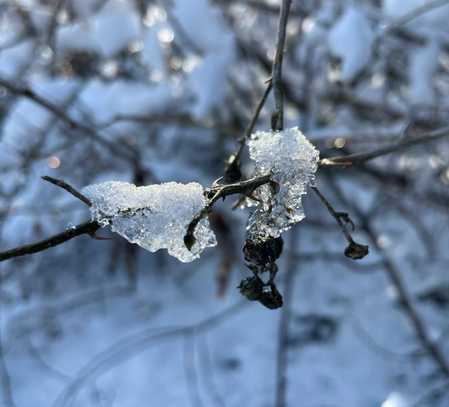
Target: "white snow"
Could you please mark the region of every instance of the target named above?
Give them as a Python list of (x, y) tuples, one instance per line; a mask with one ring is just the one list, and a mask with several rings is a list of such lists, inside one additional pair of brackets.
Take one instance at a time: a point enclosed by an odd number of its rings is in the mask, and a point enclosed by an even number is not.
[(296, 127), (280, 131), (270, 131), (266, 132), (260, 131), (253, 134), (248, 144), (251, 159), (255, 162), (257, 175), (273, 174), (272, 179), (278, 183), (279, 192), (273, 194), (271, 185), (264, 185), (258, 189), (257, 197), (262, 203), (250, 217), (248, 226), (251, 231), (261, 236), (271, 236), (276, 237), (296, 223), (300, 222), (305, 216), (302, 205), (301, 199), (306, 193), (308, 185), (313, 182), (315, 173), (318, 166), (319, 152), (307, 139), (298, 128)]
[(351, 80), (364, 68), (371, 58), (371, 49), (374, 38), (374, 34), (369, 21), (363, 12), (355, 7), (348, 7), (340, 18), (329, 32), (328, 43), (330, 52), (335, 56), (341, 58), (342, 63), (341, 80), (346, 81)]
[(96, 51), (105, 57), (112, 57), (128, 46), (130, 42), (138, 38), (140, 34), (140, 25), (139, 20), (135, 11), (130, 3), (116, 0), (110, 1), (95, 15), (87, 21), (82, 21), (60, 27), (57, 31), (56, 36), (58, 49), (62, 51), (67, 50), (85, 50)]
[(203, 209), (206, 203), (202, 186), (197, 183), (181, 184), (173, 182), (139, 187), (125, 182), (111, 181), (85, 187), (82, 192), (92, 201), (91, 213), (93, 219), (103, 226), (110, 225), (112, 230), (128, 240), (152, 252), (165, 248), (169, 254), (184, 262), (190, 262), (197, 258), (205, 248), (216, 245), (215, 235), (211, 230), (207, 219), (201, 220), (195, 230), (196, 241), (190, 252), (184, 244), (184, 238), (188, 226), (195, 215)]
[[(449, 16), (449, 5), (445, 5), (443, 6), (435, 7), (434, 9), (428, 10), (408, 23), (407, 27), (416, 29), (433, 28), (429, 26), (437, 24), (439, 28), (446, 27), (447, 23), (447, 19)], [(433, 3), (435, 0), (384, 0), (382, 5), (384, 15), (392, 19), (398, 19), (429, 3)], [(426, 27), (422, 27), (424, 23)]]
[(395, 392), (391, 394), (390, 394), (386, 400), (382, 403), (381, 407), (407, 407), (409, 404), (406, 400), (401, 394)]
[(434, 96), (433, 76), (436, 72), (438, 67), (438, 59), (440, 48), (436, 41), (430, 41), (426, 46), (419, 48), (411, 55), (411, 59), (409, 67), (410, 85), (410, 99), (412, 103), (419, 104), (427, 104), (431, 105), (434, 101), (435, 94)]

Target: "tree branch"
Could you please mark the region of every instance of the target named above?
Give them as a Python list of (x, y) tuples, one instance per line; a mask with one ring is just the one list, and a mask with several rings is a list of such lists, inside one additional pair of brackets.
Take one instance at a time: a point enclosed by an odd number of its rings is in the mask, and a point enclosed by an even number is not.
[(380, 33), (381, 36), (395, 30), (405, 25), (424, 14), (449, 3), (449, 0), (435, 0), (426, 3), (420, 6), (413, 9), (409, 12), (400, 17), (383, 27)]
[(221, 198), (225, 199), (228, 195), (240, 194), (249, 195), (257, 188), (262, 185), (267, 184), (271, 179), (271, 175), (267, 175), (259, 176), (243, 181), (236, 183), (224, 185), (218, 185), (214, 186), (207, 191), (207, 195), (210, 197), (207, 204), (193, 219), (188, 226), (187, 231), (184, 237), (184, 242), (187, 248), (190, 250), (196, 241), (194, 234), (196, 227), (200, 221), (210, 213), (214, 204)]
[(13, 258), (36, 253), (49, 249), (81, 235), (86, 234), (93, 237), (95, 233), (101, 226), (95, 221), (91, 221), (69, 228), (63, 232), (41, 241), (31, 244), (26, 245), (0, 253), (0, 262)]
[(336, 183), (332, 181), (331, 185), (337, 195), (342, 202), (351, 207), (358, 217), (362, 227), (365, 231), (370, 239), (372, 244), (381, 255), (385, 271), (398, 296), (398, 301), (408, 317), (413, 327), (417, 337), (422, 346), (432, 358), (443, 374), (449, 378), (449, 363), (446, 359), (445, 355), (433, 340), (428, 332), (424, 321), (420, 316), (414, 305), (411, 297), (407, 289), (399, 271), (390, 257), (378, 243), (378, 235), (374, 227), (357, 205), (347, 199)]
[(48, 100), (35, 93), (32, 89), (14, 84), (0, 77), (0, 85), (14, 95), (21, 96), (30, 100), (37, 104), (57, 117), (71, 128), (79, 131), (84, 136), (96, 142), (106, 148), (115, 155), (127, 161), (135, 162), (137, 157), (132, 149), (122, 147), (126, 145), (117, 145), (101, 136), (92, 128), (71, 118), (66, 112)]
[(343, 166), (343, 167), (361, 164), (373, 159), (389, 154), (404, 150), (414, 146), (431, 142), (436, 141), (445, 137), (449, 136), (449, 126), (446, 126), (421, 135), (407, 139), (399, 143), (379, 148), (366, 152), (356, 153), (344, 156), (339, 156), (332, 158), (324, 158), (320, 160), (319, 164), (321, 167), (332, 166)]
[(84, 195), (78, 191), (70, 185), (64, 181), (48, 176), (42, 176), (41, 178), (46, 181), (51, 183), (65, 190), (87, 205), (89, 207), (93, 206), (92, 205), (91, 201)]
[(273, 130), (283, 130), (283, 99), (282, 76), (282, 66), (286, 35), (286, 30), (291, 4), (291, 0), (283, 0), (281, 8), (278, 29), (278, 35), (276, 52), (272, 67), (272, 76), (275, 104), (275, 111), (272, 120), (272, 126)]
[(346, 248), (344, 253), (346, 257), (356, 260), (364, 258), (369, 252), (368, 246), (360, 244), (354, 241), (351, 234), (348, 229), (348, 225), (354, 229), (354, 224), (347, 212), (337, 212), (330, 203), (316, 186), (312, 186), (311, 188), (316, 194), (332, 216), (333, 216), (340, 228), (345, 237), (348, 242), (348, 246)]
[(298, 229), (294, 229), (291, 235), (291, 239), (289, 243), (289, 250), (287, 259), (285, 283), (284, 284), (285, 289), (284, 296), (284, 304), (279, 321), (277, 350), (276, 361), (276, 382), (275, 407), (284, 407), (287, 405), (286, 400), (287, 396), (288, 358), (289, 323), (291, 317), (294, 298), (294, 286), (297, 273), (298, 263), (301, 259), (301, 254), (294, 253), (297, 246), (299, 238)]

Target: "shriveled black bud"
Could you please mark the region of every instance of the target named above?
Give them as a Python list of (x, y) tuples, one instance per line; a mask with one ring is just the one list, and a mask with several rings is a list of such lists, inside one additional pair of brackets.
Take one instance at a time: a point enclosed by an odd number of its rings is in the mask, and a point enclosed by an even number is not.
[(237, 182), (241, 180), (242, 175), (240, 167), (240, 162), (238, 158), (234, 155), (232, 155), (226, 163), (224, 175), (224, 181), (227, 183), (232, 183)]
[(244, 295), (248, 300), (253, 301), (257, 301), (266, 307), (270, 309), (276, 309), (283, 306), (283, 300), (282, 296), (277, 289), (274, 283), (264, 283), (258, 276), (254, 276), (242, 280), (238, 287), (242, 295)]
[(271, 283), (264, 286), (262, 291), (262, 295), (259, 301), (266, 307), (270, 309), (276, 309), (282, 307), (283, 303), (283, 298), (274, 283)]
[(196, 242), (196, 240), (192, 233), (186, 233), (186, 234), (184, 237), (184, 243), (188, 250), (190, 251), (193, 246)]
[(369, 248), (367, 245), (363, 245), (352, 241), (346, 248), (344, 253), (346, 257), (356, 260), (364, 258), (369, 252)]
[(282, 253), (283, 247), (283, 241), (281, 237), (276, 238), (260, 239), (250, 240), (252, 239), (247, 239), (244, 246), (243, 250), (245, 258), (247, 262), (259, 265), (264, 265), (275, 262), (279, 258)]
[(262, 293), (264, 286), (263, 282), (258, 276), (254, 276), (245, 279), (241, 281), (240, 285), (238, 287), (242, 295), (244, 295), (248, 300), (252, 301), (256, 301), (260, 299), (262, 295)]

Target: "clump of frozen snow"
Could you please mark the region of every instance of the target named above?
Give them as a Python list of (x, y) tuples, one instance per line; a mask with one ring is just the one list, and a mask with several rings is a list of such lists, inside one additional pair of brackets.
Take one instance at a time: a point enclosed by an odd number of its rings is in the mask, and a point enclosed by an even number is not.
[(261, 237), (278, 237), (281, 233), (300, 221), (305, 217), (301, 200), (309, 184), (313, 182), (319, 159), (319, 152), (307, 139), (298, 128), (296, 127), (280, 131), (256, 132), (248, 142), (250, 157), (255, 163), (256, 175), (264, 175), (270, 173), (275, 184), (262, 185), (255, 193), (257, 199), (260, 203), (258, 207), (250, 217), (248, 227), (252, 235), (256, 234)]
[(369, 21), (363, 12), (355, 7), (348, 7), (347, 9), (330, 31), (328, 41), (330, 52), (335, 56), (341, 58), (342, 64), (341, 79), (344, 81), (350, 80), (362, 70), (371, 59), (371, 49), (374, 39), (374, 33)]
[(130, 241), (152, 252), (165, 248), (169, 254), (184, 262), (190, 262), (197, 258), (205, 248), (216, 245), (216, 239), (207, 219), (201, 219), (195, 230), (195, 243), (189, 252), (184, 243), (184, 238), (188, 226), (196, 214), (202, 210), (206, 204), (203, 187), (197, 183), (181, 184), (173, 182), (140, 187), (124, 182), (110, 181), (85, 187), (82, 191), (92, 202), (91, 212), (92, 218), (103, 226), (110, 225), (112, 230)]

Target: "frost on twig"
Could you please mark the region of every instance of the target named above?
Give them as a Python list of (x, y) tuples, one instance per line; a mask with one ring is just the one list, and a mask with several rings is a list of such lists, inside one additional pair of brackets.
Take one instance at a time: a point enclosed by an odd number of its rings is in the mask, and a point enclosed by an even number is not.
[(305, 216), (302, 205), (302, 196), (306, 194), (308, 185), (313, 183), (318, 166), (319, 152), (307, 139), (298, 128), (294, 127), (283, 131), (255, 132), (249, 141), (250, 158), (255, 162), (256, 175), (271, 173), (272, 184), (263, 185), (255, 191), (254, 198), (259, 204), (251, 216), (248, 223), (249, 234), (260, 238), (277, 237), (296, 223), (300, 222)]
[(206, 247), (216, 246), (215, 236), (210, 227), (207, 219), (202, 219), (198, 224), (195, 230), (195, 243), (189, 252), (183, 241), (188, 226), (194, 216), (204, 208), (206, 204), (203, 187), (197, 183), (181, 184), (173, 182), (140, 187), (124, 182), (110, 181), (85, 187), (81, 192), (92, 201), (91, 211), (93, 219), (103, 226), (110, 225), (112, 230), (128, 240), (152, 252), (166, 248), (169, 254), (184, 262), (190, 262), (197, 258)]

